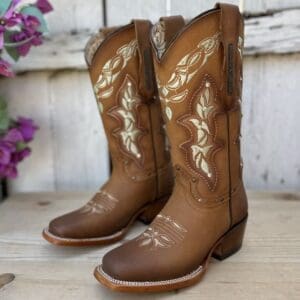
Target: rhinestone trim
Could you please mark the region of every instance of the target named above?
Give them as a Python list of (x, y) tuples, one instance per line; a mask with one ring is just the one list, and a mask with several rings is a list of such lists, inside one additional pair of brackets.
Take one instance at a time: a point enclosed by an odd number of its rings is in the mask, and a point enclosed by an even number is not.
[(106, 279), (116, 285), (125, 286), (149, 286), (166, 285), (170, 285), (184, 281), (186, 281), (194, 278), (204, 271), (203, 266), (201, 265), (195, 270), (192, 272), (186, 275), (174, 279), (158, 281), (146, 281), (142, 282), (134, 281), (125, 281), (116, 279), (112, 277), (103, 271), (102, 267), (101, 265), (96, 268), (96, 271)]

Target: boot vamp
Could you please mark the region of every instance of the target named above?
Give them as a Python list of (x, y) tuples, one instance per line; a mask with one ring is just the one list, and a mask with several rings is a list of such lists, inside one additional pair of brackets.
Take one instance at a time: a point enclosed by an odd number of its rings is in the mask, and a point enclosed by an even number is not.
[(229, 221), (228, 214), (223, 212), (228, 211), (228, 202), (224, 201), (215, 205), (199, 204), (189, 196), (177, 192), (172, 196), (167, 204), (155, 219), (147, 230), (133, 240), (113, 250), (104, 256), (102, 265), (103, 271), (115, 279), (129, 281), (159, 281), (172, 279), (184, 276), (194, 271), (202, 265), (211, 249), (216, 242), (229, 228)]
[(150, 192), (151, 184), (152, 179), (137, 183), (129, 182), (125, 185), (123, 180), (115, 180), (109, 182), (85, 205), (81, 208), (59, 217), (51, 221), (49, 225), (49, 231), (54, 235), (64, 238), (74, 238), (78, 239), (89, 238), (104, 237), (118, 232), (126, 227), (131, 220), (153, 197), (152, 192)]

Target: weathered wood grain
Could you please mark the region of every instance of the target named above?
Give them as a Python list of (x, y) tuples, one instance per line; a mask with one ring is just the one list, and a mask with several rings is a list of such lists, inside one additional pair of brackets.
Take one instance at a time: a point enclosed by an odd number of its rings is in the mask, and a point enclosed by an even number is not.
[[(214, 8), (215, 4), (219, 1), (211, 0), (205, 0), (207, 1), (199, 0), (184, 0), (186, 1), (178, 0), (170, 0), (169, 3), (169, 15), (182, 15), (186, 18), (192, 18), (205, 11)], [(239, 0), (227, 0), (223, 2), (234, 4), (239, 6)]]
[(167, 0), (134, 0), (136, 1), (128, 0), (121, 0), (123, 1), (115, 0), (107, 1), (107, 22), (108, 26), (119, 25), (129, 23), (133, 19), (141, 19), (139, 18), (148, 19), (154, 21), (158, 20), (162, 16), (166, 15), (166, 4)]
[[(299, 232), (300, 222), (300, 193), (267, 193), (249, 192), (250, 215), (244, 245), (241, 251), (221, 263), (213, 260), (207, 273), (202, 282), (190, 288), (179, 291), (162, 294), (146, 295), (123, 294), (112, 292), (100, 286), (92, 276), (93, 269), (100, 261), (105, 252), (119, 244), (104, 247), (80, 248), (71, 248), (57, 247), (47, 244), (41, 237), (41, 230), (51, 218), (76, 207), (85, 202), (93, 193), (35, 193), (17, 195), (0, 205), (0, 274), (7, 273), (14, 273), (16, 277), (14, 281), (0, 289), (0, 300), (17, 300), (25, 298), (32, 300), (45, 300), (60, 299), (65, 300), (100, 299), (216, 299), (221, 295), (223, 299), (260, 299), (264, 300), (299, 299), (300, 295), (300, 245)], [(127, 239), (135, 236), (147, 227), (138, 222), (131, 231)]]
[(256, 189), (299, 190), (300, 186), (300, 153), (298, 149), (300, 148), (300, 125), (299, 121), (300, 109), (299, 102), (300, 54), (286, 56), (273, 56), (247, 57), (244, 61), (244, 84), (242, 109), (244, 116), (242, 122), (242, 151), (244, 159), (244, 175), (247, 187)]
[(299, 0), (254, 0), (256, 1), (250, 0), (244, 0), (244, 9), (246, 13), (255, 14), (262, 14), (268, 12), (269, 12), (279, 11), (287, 9), (300, 8), (300, 4)]
[[(300, 8), (300, 4), (299, 0), (254, 0), (227, 0), (224, 2), (233, 4), (238, 5), (242, 11), (248, 15), (267, 14), (265, 13), (279, 11), (289, 9)], [(198, 10), (200, 12), (213, 8), (217, 1), (213, 0), (208, 0), (204, 1), (200, 0), (184, 0), (186, 1), (178, 0), (168, 0), (167, 3), (169, 2), (169, 8), (170, 14), (181, 14), (187, 17), (194, 17)]]
[(102, 0), (88, 0), (88, 2), (84, 0), (51, 0), (51, 4), (53, 5), (54, 11), (46, 15), (47, 20), (50, 33), (75, 32), (81, 30), (96, 30), (103, 25), (103, 18), (102, 20), (103, 13)]
[(271, 53), (292, 53), (300, 51), (300, 36), (299, 32), (300, 20), (300, 9), (295, 9), (291, 10), (288, 10), (276, 13), (272, 15), (252, 18), (245, 20), (245, 54), (249, 55)]
[(33, 150), (32, 155), (19, 165), (20, 175), (17, 179), (10, 182), (11, 192), (26, 191), (51, 191), (59, 189), (67, 190), (72, 189), (97, 189), (106, 179), (108, 175), (108, 158), (106, 143), (93, 92), (87, 72), (66, 71), (52, 73), (40, 72), (30, 73), (19, 76), (14, 80), (6, 79), (0, 81), (1, 94), (9, 101), (9, 109), (13, 116), (23, 115), (33, 118), (40, 127), (35, 139), (31, 145)]
[[(286, 53), (294, 53), (300, 51), (300, 37), (299, 33), (300, 19), (300, 9), (294, 9), (281, 12), (268, 16), (256, 17), (247, 19), (245, 23), (245, 48), (244, 53), (246, 56), (251, 55), (271, 53), (271, 54)], [(91, 32), (86, 30), (82, 30), (72, 34), (66, 33), (60, 33), (47, 37), (45, 44), (41, 47), (36, 48), (32, 50), (31, 55), (25, 58), (21, 59), (19, 63), (15, 65), (15, 70), (19, 72), (31, 70), (62, 69), (86, 69), (86, 64), (84, 60), (83, 51)], [(128, 22), (131, 18), (125, 15)]]
[(32, 155), (19, 165), (19, 177), (10, 182), (10, 190), (22, 191), (35, 190), (55, 190), (53, 162), (54, 156), (53, 148), (50, 141), (52, 141), (51, 120), (51, 112), (49, 106), (49, 98), (48, 94), (49, 88), (49, 81), (50, 73), (38, 72), (22, 76), (18, 76), (12, 80), (3, 78), (0, 82), (0, 87), (1, 95), (8, 101), (9, 109), (12, 117), (23, 116), (33, 118), (40, 128), (37, 132), (35, 140), (31, 143)]
[(49, 81), (49, 91), (51, 115), (52, 137), (52, 145), (54, 153), (53, 161), (55, 184), (56, 190), (72, 190), (95, 189), (105, 182), (108, 175), (108, 159), (107, 145), (105, 135), (100, 118), (89, 76), (86, 72), (76, 72), (65, 71), (65, 72), (52, 74)]

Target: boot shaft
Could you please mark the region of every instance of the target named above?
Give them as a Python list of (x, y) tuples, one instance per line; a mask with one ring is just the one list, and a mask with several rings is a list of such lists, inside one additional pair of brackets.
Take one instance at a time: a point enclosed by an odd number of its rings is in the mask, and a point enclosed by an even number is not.
[(144, 181), (156, 177), (156, 187), (158, 195), (172, 187), (172, 178), (169, 152), (166, 146), (166, 141), (163, 129), (163, 121), (160, 108), (154, 74), (150, 40), (151, 22), (143, 20), (134, 20), (131, 24), (117, 28), (104, 28), (90, 40), (86, 48), (86, 58), (101, 117), (107, 138), (113, 166), (113, 177), (123, 174), (135, 182)]
[(247, 202), (242, 180), (242, 174), (240, 146), (242, 72), (243, 20), (236, 6), (222, 4), (218, 4), (216, 8), (196, 17), (171, 38), (169, 44), (162, 54), (157, 36), (164, 36), (167, 25), (162, 19), (156, 27), (156, 35), (152, 36), (152, 42), (154, 50), (154, 63), (158, 88), (168, 136), (170, 141), (172, 161), (176, 171), (176, 180), (178, 184), (182, 183), (188, 193), (198, 201), (208, 200), (217, 201), (229, 200), (230, 210), (232, 222), (239, 221), (240, 217), (244, 217), (247, 206)]

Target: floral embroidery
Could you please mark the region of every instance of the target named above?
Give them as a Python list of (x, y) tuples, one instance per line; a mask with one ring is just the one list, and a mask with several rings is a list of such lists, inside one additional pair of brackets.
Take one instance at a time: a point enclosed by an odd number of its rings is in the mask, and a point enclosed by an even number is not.
[(94, 91), (96, 95), (98, 102), (101, 99), (105, 99), (111, 96), (113, 92), (114, 87), (112, 85), (121, 72), (125, 67), (130, 59), (135, 55), (137, 48), (137, 40), (133, 40), (126, 44), (121, 47), (116, 51), (116, 55), (107, 61), (104, 65), (96, 83), (94, 86)]
[(152, 39), (154, 43), (157, 53), (158, 58), (161, 58), (163, 53), (164, 53), (166, 47), (165, 34), (165, 26), (164, 22), (159, 22), (155, 24), (152, 29)]
[(121, 88), (118, 96), (119, 100), (119, 105), (112, 108), (109, 112), (110, 115), (119, 120), (123, 123), (122, 127), (115, 130), (114, 135), (120, 139), (122, 147), (126, 154), (135, 159), (139, 161), (142, 159), (142, 153), (138, 143), (138, 140), (143, 133), (143, 129), (139, 127), (138, 120), (137, 108), (141, 104), (141, 100), (137, 92), (136, 86), (131, 78), (127, 75)]
[(88, 203), (79, 210), (83, 214), (102, 214), (107, 213), (113, 210), (118, 200), (110, 194), (105, 191), (101, 190), (100, 190)]
[(218, 109), (214, 87), (215, 85), (212, 79), (207, 75), (206, 75), (199, 90), (195, 92), (195, 96), (191, 100), (190, 114), (186, 117), (186, 116), (178, 120), (178, 122), (187, 128), (191, 135), (191, 139), (180, 146), (186, 153), (187, 162), (191, 169), (202, 176), (204, 175), (206, 180), (211, 188), (216, 184), (216, 171), (211, 161), (211, 157), (215, 150), (219, 148), (219, 146), (214, 140), (215, 135), (214, 120), (214, 116)]
[(176, 244), (184, 239), (184, 234), (188, 231), (184, 227), (177, 222), (172, 219), (171, 217), (160, 214), (158, 214), (151, 226), (143, 233), (136, 239), (139, 243), (139, 247), (143, 247), (147, 246), (151, 250), (158, 248), (169, 248)]
[(161, 101), (165, 104), (165, 112), (169, 120), (172, 118), (172, 110), (168, 104), (169, 103), (178, 103), (183, 101), (186, 97), (188, 93), (188, 89), (186, 88), (182, 89), (194, 76), (207, 61), (210, 56), (218, 49), (219, 43), (219, 39), (220, 33), (216, 33), (216, 34), (203, 40), (199, 42), (196, 48), (192, 51), (184, 56), (177, 64), (167, 83), (163, 84), (157, 76), (157, 82)]

